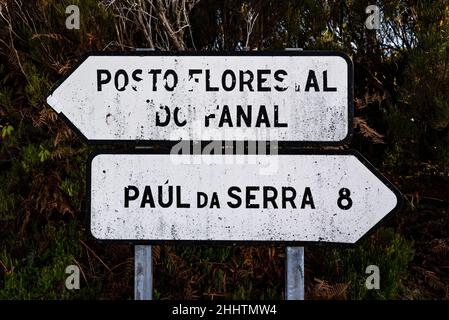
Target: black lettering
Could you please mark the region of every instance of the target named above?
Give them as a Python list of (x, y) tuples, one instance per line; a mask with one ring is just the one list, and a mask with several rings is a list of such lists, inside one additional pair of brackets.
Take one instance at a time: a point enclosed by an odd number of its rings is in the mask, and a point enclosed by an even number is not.
[[(111, 78), (111, 73), (107, 70), (102, 69), (98, 69), (97, 72), (97, 91), (102, 91), (102, 85), (107, 83), (110, 82)], [(102, 75), (106, 75), (106, 78), (103, 78)]]
[(168, 199), (166, 203), (164, 203), (163, 198), (163, 186), (158, 186), (158, 202), (161, 208), (166, 208), (170, 207), (173, 203), (173, 186), (168, 186)]
[(228, 127), (233, 127), (232, 121), (228, 105), (224, 105), (222, 111), (218, 126), (223, 128), (223, 124), (226, 122), (228, 125)]
[(262, 76), (267, 75), (268, 75), (272, 72), (268, 69), (260, 69), (262, 70), (257, 70), (257, 90), (260, 91), (271, 91), (271, 88), (263, 85), (267, 80), (267, 78)]
[[(263, 189), (263, 208), (266, 209), (268, 208), (268, 203), (271, 202), (272, 207), (275, 209), (279, 208), (278, 207), (276, 200), (278, 193), (276, 188), (272, 186), (264, 186)], [(268, 192), (271, 192), (272, 194), (273, 195), (269, 195)]]
[(235, 204), (230, 201), (227, 202), (227, 203), (229, 207), (234, 209), (240, 207), (242, 203), (242, 201), (239, 195), (235, 193), (240, 193), (241, 191), (241, 189), (240, 188), (236, 186), (233, 186), (228, 189), (228, 196), (236, 200), (236, 202)]
[(174, 109), (174, 113), (173, 115), (174, 121), (177, 126), (182, 127), (186, 125), (187, 124), (187, 120), (185, 118), (183, 121), (179, 121), (179, 113), (180, 109), (181, 108), (177, 107)]
[[(124, 188), (124, 207), (127, 208), (129, 207), (129, 201), (132, 201), (137, 199), (139, 195), (139, 191), (137, 187), (135, 186), (130, 185), (130, 186)], [(130, 190), (134, 191), (134, 193), (131, 197), (130, 193)]]
[(152, 193), (151, 188), (150, 186), (145, 186), (144, 192), (142, 198), (141, 204), (140, 207), (144, 209), (147, 203), (151, 205), (149, 206), (154, 209), (155, 205)]
[(254, 191), (258, 191), (260, 189), (259, 186), (247, 186), (246, 189), (246, 208), (258, 208), (260, 207), (259, 204), (255, 204), (251, 203), (251, 200), (253, 200), (257, 197), (255, 195), (250, 192)]
[(134, 70), (132, 74), (132, 77), (134, 81), (139, 82), (143, 80), (140, 76), (139, 78), (138, 75), (142, 75), (142, 69), (136, 69), (138, 70)]
[(198, 192), (197, 195), (197, 208), (203, 208), (207, 205), (208, 199), (207, 194), (203, 192)]
[(347, 188), (341, 188), (339, 191), (339, 197), (337, 201), (337, 204), (339, 208), (343, 210), (347, 210), (351, 208), (353, 203), (353, 202), (350, 196), (351, 196), (351, 193), (349, 189)]
[[(164, 77), (165, 82), (164, 86), (167, 91), (173, 91), (175, 87), (176, 87), (178, 82), (178, 78), (177, 74), (174, 70), (170, 69), (168, 69), (165, 73), (163, 79)], [(168, 84), (168, 79), (167, 79), (169, 75), (171, 75), (173, 79), (173, 83), (171, 87)]]
[[(231, 91), (235, 88), (236, 84), (236, 78), (235, 73), (231, 70), (228, 69), (224, 71), (222, 75), (222, 86), (225, 91)], [(231, 86), (227, 86), (227, 79), (226, 79), (229, 74), (231, 77)]]
[(279, 110), (278, 105), (275, 105), (274, 108), (274, 127), (286, 127), (288, 126), (287, 123), (280, 123), (279, 120)]
[[(125, 70), (121, 69), (120, 69), (115, 73), (114, 82), (115, 86), (118, 91), (124, 91), (129, 82), (129, 79), (127, 74)], [(119, 87), (119, 76), (122, 75), (124, 79), (122, 87)]]
[(169, 108), (167, 107), (169, 106), (160, 106), (160, 109), (164, 111), (165, 111), (165, 120), (161, 120), (160, 112), (161, 113), (163, 114), (163, 112), (161, 111), (156, 112), (156, 126), (159, 126), (164, 127), (168, 125), (170, 121), (170, 119), (171, 113)]
[(268, 116), (265, 105), (261, 105), (259, 111), (255, 126), (258, 127), (260, 127), (263, 122), (265, 125), (265, 127), (270, 127), (270, 124)]
[[(292, 187), (282, 187), (282, 208), (285, 209), (286, 207), (287, 202), (289, 202), (292, 208), (295, 209), (296, 209), (296, 205), (295, 205), (294, 201), (296, 197), (296, 190)], [(287, 191), (288, 191), (292, 192), (290, 196), (287, 196)]]
[(206, 74), (206, 89), (207, 93), (209, 91), (219, 91), (219, 88), (217, 87), (212, 87), (210, 84), (210, 70), (208, 69), (207, 68), (205, 72)]
[(213, 208), (215, 206), (216, 208), (220, 208), (220, 206), (218, 196), (216, 192), (213, 192), (211, 200), (210, 208)]
[(160, 69), (151, 69), (148, 73), (153, 75), (153, 91), (157, 91), (157, 75), (162, 73), (162, 70)]
[(313, 70), (309, 70), (309, 72), (306, 83), (305, 90), (307, 92), (309, 91), (311, 87), (313, 87), (317, 93), (318, 92), (320, 91), (317, 79), (314, 71)]
[(310, 205), (311, 209), (315, 209), (315, 205), (314, 204), (312, 194), (310, 188), (311, 187), (306, 187), (304, 193), (301, 206), (301, 209), (304, 209), (306, 205)]
[(241, 124), (242, 120), (244, 121), (246, 126), (249, 127), (251, 126), (251, 120), (252, 110), (252, 106), (250, 105), (247, 106), (247, 112), (246, 114), (241, 105), (237, 105), (237, 122), (236, 120), (237, 127), (241, 127)]
[[(192, 79), (194, 75), (203, 73), (201, 69), (189, 69), (189, 80), (191, 80)], [(198, 83), (199, 81), (199, 79), (198, 78), (194, 78), (194, 81)]]
[(327, 74), (327, 70), (323, 71), (323, 91), (328, 92), (333, 92), (337, 91), (337, 88), (335, 87), (328, 87), (328, 81)]
[(190, 208), (190, 204), (188, 203), (182, 203), (181, 196), (181, 186), (176, 186), (176, 193), (177, 201), (176, 199), (177, 204), (177, 208)]
[[(239, 72), (240, 80), (239, 86), (239, 90), (243, 92), (244, 91), (244, 87), (245, 85), (247, 86), (249, 91), (254, 91), (252, 85), (252, 81), (254, 80), (254, 76), (252, 72), (250, 70), (244, 71), (240, 70)], [(245, 80), (244, 74), (248, 74), (249, 75), (249, 79)]]
[(210, 119), (214, 119), (215, 118), (215, 114), (209, 114), (211, 115), (206, 115), (205, 118), (205, 127), (209, 127)]
[[(282, 75), (287, 76), (287, 72), (284, 70), (278, 70), (274, 72), (274, 76), (275, 80), (279, 82), (283, 82), (284, 80), (284, 78), (279, 75)], [(274, 86), (275, 90), (276, 90), (281, 92), (287, 90), (288, 87), (282, 87), (278, 85), (276, 85)]]

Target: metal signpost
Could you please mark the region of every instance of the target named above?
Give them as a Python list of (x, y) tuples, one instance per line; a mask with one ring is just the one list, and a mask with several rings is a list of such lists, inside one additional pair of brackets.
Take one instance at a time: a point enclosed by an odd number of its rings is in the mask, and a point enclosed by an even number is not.
[[(292, 247), (287, 245), (285, 252), (285, 287), (284, 294), (285, 300), (304, 300), (305, 284), (304, 250), (304, 247), (300, 246)], [(303, 51), (303, 48), (286, 48), (285, 51)]]
[[(134, 296), (135, 300), (152, 300), (153, 286), (153, 276), (152, 253), (152, 245), (138, 245), (138, 244), (134, 246), (135, 255), (134, 256), (134, 265), (135, 269), (134, 276)], [(152, 48), (136, 48), (136, 51), (141, 51), (150, 52), (155, 50)]]
[(135, 245), (135, 273), (134, 290), (134, 294), (135, 300), (152, 300), (153, 279), (152, 272), (152, 245)]
[(304, 247), (293, 247), (287, 246), (286, 249), (285, 278), (285, 300), (304, 300), (305, 275), (304, 272)]
[[(338, 146), (348, 144), (351, 138), (353, 117), (352, 96), (353, 79), (352, 62), (343, 54), (332, 52), (288, 51), (272, 53), (262, 52), (204, 53), (139, 51), (127, 53), (103, 53), (87, 55), (79, 65), (55, 87), (46, 101), (73, 129), (90, 143), (118, 143), (129, 146), (148, 146), (157, 142), (172, 147), (172, 154), (162, 154), (149, 149), (123, 152), (102, 152), (93, 154), (88, 164), (88, 204), (89, 230), (94, 238), (105, 241), (130, 241), (135, 243), (135, 299), (152, 299), (151, 247), (147, 244), (184, 242), (193, 243), (283, 243), (290, 245), (313, 243), (331, 243), (354, 244), (399, 206), (400, 193), (356, 151), (334, 152), (291, 151), (290, 146)], [(285, 299), (304, 299), (304, 247), (287, 247)], [(275, 153), (263, 154), (250, 148), (223, 154), (223, 148), (200, 149), (205, 142), (266, 142), (279, 143), (280, 149), (272, 148)], [(179, 148), (179, 141), (186, 141), (189, 149)]]

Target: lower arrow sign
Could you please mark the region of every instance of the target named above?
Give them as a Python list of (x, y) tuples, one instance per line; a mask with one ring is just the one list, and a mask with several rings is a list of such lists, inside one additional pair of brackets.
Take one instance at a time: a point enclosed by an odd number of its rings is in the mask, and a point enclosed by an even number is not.
[(398, 190), (382, 176), (356, 151), (345, 153), (254, 155), (182, 155), (139, 153), (104, 153), (93, 155), (88, 170), (90, 181), (88, 193), (90, 197), (88, 205), (91, 235), (100, 240), (116, 240), (160, 242), (171, 241), (226, 241), (230, 242), (247, 241), (289, 242), (296, 243), (320, 242), (352, 244), (358, 241), (390, 213), (399, 207), (401, 196)]

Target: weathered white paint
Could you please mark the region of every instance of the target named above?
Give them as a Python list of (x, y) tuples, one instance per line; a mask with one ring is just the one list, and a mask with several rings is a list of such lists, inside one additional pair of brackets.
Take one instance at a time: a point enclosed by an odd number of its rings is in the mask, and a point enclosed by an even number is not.
[[(348, 60), (339, 55), (298, 55), (292, 52), (292, 55), (216, 56), (135, 55), (107, 56), (89, 56), (68, 78), (63, 81), (47, 99), (48, 104), (59, 113), (63, 113), (72, 124), (89, 140), (160, 140), (167, 141), (190, 140), (251, 140), (337, 142), (344, 140), (348, 136), (349, 120), (349, 98), (348, 77), (352, 77)], [(286, 128), (245, 127), (238, 128), (218, 127), (218, 121), (223, 105), (228, 105), (233, 114), (237, 105), (253, 105), (253, 116), (262, 104), (266, 106), (272, 127), (274, 120), (274, 105), (278, 105), (279, 122), (289, 124)], [(228, 92), (221, 89), (221, 76), (226, 69), (231, 69), (238, 74), (240, 70), (249, 70), (254, 72), (258, 69), (269, 69), (271, 73), (263, 86), (271, 87), (271, 92), (250, 92), (246, 89), (242, 92), (235, 89)], [(160, 106), (168, 106), (172, 113), (176, 107), (180, 108), (179, 116), (181, 121), (185, 119), (188, 123), (183, 127), (178, 127), (171, 121), (167, 127), (156, 127), (156, 112), (161, 112)], [(178, 84), (172, 92), (164, 90), (162, 76), (158, 76), (157, 91), (153, 91), (153, 76), (147, 72), (152, 69), (162, 69), (162, 74), (168, 69), (174, 69), (178, 76)], [(114, 85), (114, 76), (119, 69), (125, 70), (130, 77), (129, 83), (124, 91), (118, 91)], [(309, 71), (314, 69), (321, 92), (304, 91)], [(104, 69), (110, 71), (112, 79), (98, 91), (97, 70)], [(213, 86), (219, 85), (220, 92), (205, 92), (205, 69), (210, 69), (210, 81)], [(279, 69), (286, 70), (288, 74), (282, 83), (277, 82), (272, 73)], [(337, 92), (323, 92), (323, 73), (327, 69), (327, 86), (337, 88)], [(143, 73), (139, 76), (143, 80), (137, 82), (132, 79), (132, 72), (137, 69), (142, 69)], [(203, 69), (202, 74), (189, 79), (189, 69)], [(209, 127), (205, 128), (205, 115), (216, 114)], [(272, 88), (277, 85), (289, 87), (286, 91), (278, 92)], [(123, 76), (118, 76), (119, 88), (123, 83)], [(300, 91), (295, 91), (295, 84), (300, 84)], [(172, 78), (168, 77), (169, 86), (172, 82)]]
[[(258, 170), (262, 162), (260, 155), (209, 155), (209, 157), (225, 157), (221, 164), (201, 164), (202, 155), (197, 155), (101, 154), (94, 157), (91, 164), (91, 234), (98, 239), (149, 240), (216, 240), (239, 241), (312, 241), (354, 243), (397, 206), (398, 200), (395, 193), (380, 180), (354, 155), (269, 155), (264, 157), (277, 157), (278, 171), (270, 175), (261, 175)], [(247, 186), (293, 186), (297, 191), (299, 199), (295, 201), (297, 208), (262, 209), (230, 208), (225, 203), (230, 200), (227, 191), (230, 186), (239, 186), (242, 190)], [(182, 189), (182, 201), (192, 204), (190, 208), (140, 208), (140, 198), (129, 203), (129, 208), (124, 208), (124, 188), (132, 184), (140, 188), (142, 194), (144, 185), (149, 185), (155, 190), (158, 185), (179, 185)], [(196, 194), (199, 190), (208, 193), (217, 192), (221, 208), (196, 208)], [(352, 207), (347, 210), (340, 209), (337, 203), (340, 188), (347, 188), (351, 191)], [(311, 187), (315, 208), (299, 209), (304, 187)], [(190, 164), (178, 164), (186, 161), (173, 161), (173, 156), (193, 160)], [(255, 203), (261, 203), (261, 192), (257, 192)], [(242, 164), (227, 158), (239, 157)]]

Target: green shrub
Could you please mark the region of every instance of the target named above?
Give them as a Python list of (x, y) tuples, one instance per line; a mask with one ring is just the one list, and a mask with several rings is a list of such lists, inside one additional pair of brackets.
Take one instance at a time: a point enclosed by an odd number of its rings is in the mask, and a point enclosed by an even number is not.
[[(335, 279), (340, 279), (340, 282), (349, 283), (347, 295), (348, 299), (398, 299), (404, 290), (403, 281), (407, 275), (408, 264), (412, 261), (414, 253), (412, 244), (390, 228), (382, 228), (373, 236), (364, 240), (354, 248), (345, 249), (341, 248), (326, 249), (324, 256), (326, 257), (327, 275), (334, 275)], [(369, 265), (375, 265), (379, 267), (380, 275), (380, 289), (367, 289), (365, 282), (369, 274), (364, 273)]]

